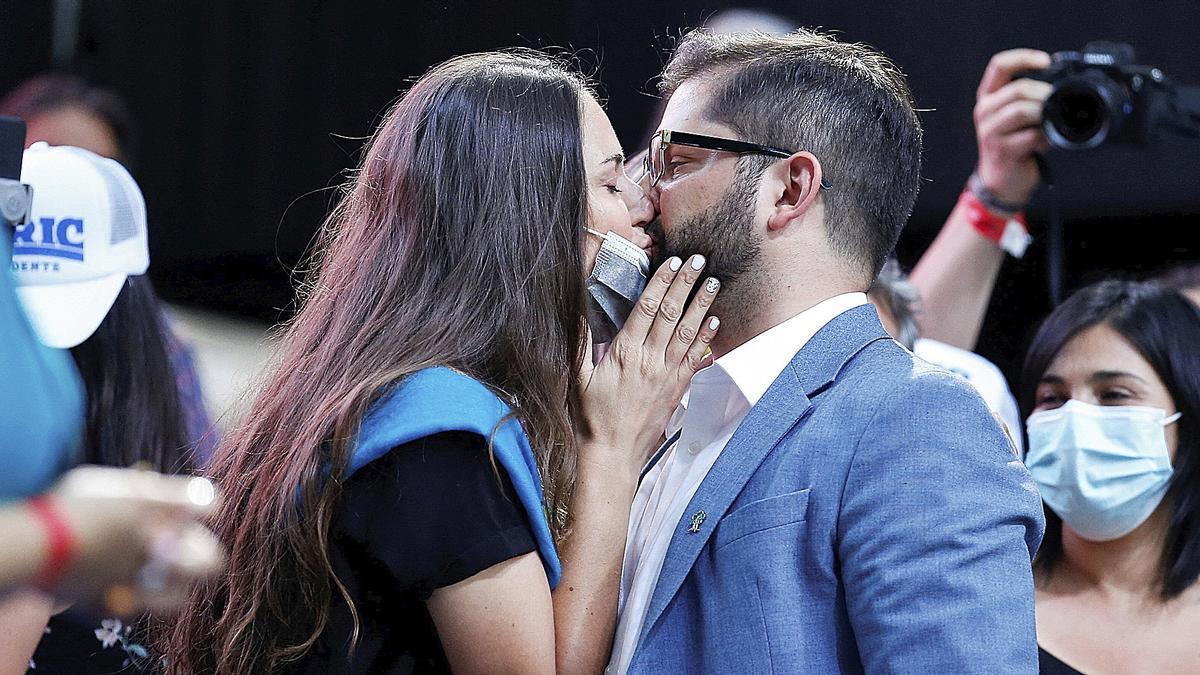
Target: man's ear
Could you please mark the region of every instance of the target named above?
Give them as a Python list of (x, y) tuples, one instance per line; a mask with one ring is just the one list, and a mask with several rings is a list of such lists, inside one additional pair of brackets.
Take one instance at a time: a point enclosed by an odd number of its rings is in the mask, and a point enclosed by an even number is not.
[(782, 192), (768, 221), (768, 230), (781, 230), (793, 221), (801, 217), (812, 207), (820, 193), (823, 180), (823, 171), (819, 160), (811, 152), (803, 151), (794, 154), (788, 158), (782, 168), (786, 170)]

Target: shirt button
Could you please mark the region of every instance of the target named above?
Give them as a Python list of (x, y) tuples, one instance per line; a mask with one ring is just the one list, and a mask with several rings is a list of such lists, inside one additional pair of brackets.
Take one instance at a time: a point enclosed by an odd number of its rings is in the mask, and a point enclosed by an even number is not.
[(701, 449), (701, 445), (697, 442), (690, 442), (687, 447), (687, 452), (692, 455), (697, 454)]

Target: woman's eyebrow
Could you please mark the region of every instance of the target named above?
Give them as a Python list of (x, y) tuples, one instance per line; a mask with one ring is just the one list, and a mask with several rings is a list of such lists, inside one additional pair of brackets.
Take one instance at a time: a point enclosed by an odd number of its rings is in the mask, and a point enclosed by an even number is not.
[(1143, 383), (1147, 383), (1145, 379), (1132, 373), (1121, 371), (1098, 371), (1089, 376), (1089, 381), (1097, 382), (1123, 378), (1131, 378)]
[(623, 153), (618, 152), (604, 159), (599, 165), (604, 165), (610, 163), (615, 163), (619, 165), (623, 165), (625, 161), (625, 157)]

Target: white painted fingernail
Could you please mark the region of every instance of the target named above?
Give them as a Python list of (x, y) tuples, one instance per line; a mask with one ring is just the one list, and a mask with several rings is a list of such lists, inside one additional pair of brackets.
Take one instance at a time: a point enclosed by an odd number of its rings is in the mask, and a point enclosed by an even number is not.
[(705, 260), (704, 256), (700, 255), (695, 255), (691, 260), (691, 265), (692, 269), (697, 271), (702, 270), (705, 264)]
[(715, 278), (709, 278), (706, 282), (705, 288), (708, 293), (716, 293), (721, 283)]
[(716, 330), (719, 328), (720, 322), (719, 318), (714, 316), (710, 318), (709, 322), (709, 326), (710, 330)]
[(676, 257), (672, 257), (668, 262), (669, 267), (671, 271), (676, 272), (681, 268), (682, 264), (682, 260)]

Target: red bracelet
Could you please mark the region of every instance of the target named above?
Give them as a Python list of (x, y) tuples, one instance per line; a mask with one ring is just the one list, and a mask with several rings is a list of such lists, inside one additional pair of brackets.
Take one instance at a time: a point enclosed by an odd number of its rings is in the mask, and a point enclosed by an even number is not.
[(46, 496), (36, 496), (26, 501), (27, 505), (39, 519), (48, 538), (47, 557), (34, 582), (36, 586), (45, 591), (50, 592), (57, 588), (75, 552), (75, 540), (70, 527), (64, 519), (59, 509)]
[(1022, 257), (1031, 239), (1029, 235), (1025, 218), (1022, 213), (1016, 213), (1010, 216), (995, 214), (969, 189), (964, 189), (958, 202), (966, 211), (968, 220), (974, 229), (987, 239), (1017, 258)]

